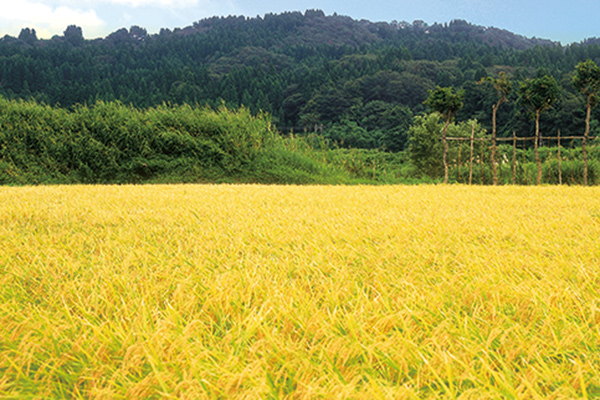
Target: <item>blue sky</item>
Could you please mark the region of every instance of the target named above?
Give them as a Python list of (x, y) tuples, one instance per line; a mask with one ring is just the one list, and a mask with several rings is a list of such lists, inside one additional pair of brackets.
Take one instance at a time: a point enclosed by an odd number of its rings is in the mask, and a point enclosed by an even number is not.
[(39, 38), (47, 38), (62, 33), (68, 25), (82, 26), (84, 37), (88, 39), (103, 37), (121, 28), (136, 25), (146, 28), (149, 33), (156, 33), (162, 28), (185, 27), (201, 19), (213, 16), (242, 15), (253, 17), (271, 12), (300, 11), (317, 8), (329, 15), (335, 12), (357, 19), (366, 19), (372, 21), (406, 21), (423, 20), (429, 24), (449, 22), (454, 19), (463, 19), (477, 25), (497, 27), (530, 37), (550, 39), (566, 44), (577, 42), (590, 37), (600, 37), (600, 3), (596, 0), (546, 1), (510, 0), (394, 0), (341, 1), (323, 0), (257, 0), (251, 1), (231, 0), (0, 0), (0, 36), (6, 35), (17, 36), (22, 28), (27, 27), (35, 29)]

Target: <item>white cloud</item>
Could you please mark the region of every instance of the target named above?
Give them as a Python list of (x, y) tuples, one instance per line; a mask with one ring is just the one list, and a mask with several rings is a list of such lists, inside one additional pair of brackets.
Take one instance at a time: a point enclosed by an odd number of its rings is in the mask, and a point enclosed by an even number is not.
[(161, 7), (165, 8), (169, 7), (176, 8), (186, 8), (191, 7), (202, 6), (209, 3), (208, 1), (198, 0), (106, 0), (109, 2), (114, 4), (127, 6), (134, 7)]
[(9, 1), (1, 1), (2, 11), (0, 18), (0, 34), (18, 35), (21, 28), (27, 27), (35, 29), (39, 38), (48, 38), (55, 34), (62, 33), (68, 25), (76, 25), (82, 27), (84, 31), (84, 37), (87, 31), (93, 32), (99, 30), (106, 24), (98, 16), (94, 10), (82, 10), (65, 6), (51, 6), (38, 2), (32, 2), (27, 0)]
[(85, 4), (91, 7), (97, 6), (101, 4), (107, 5), (133, 7), (131, 8), (146, 7), (171, 8), (190, 8), (194, 7), (203, 8), (216, 8), (220, 7), (225, 3), (229, 3), (228, 1), (208, 0), (57, 0), (62, 4), (70, 5)]

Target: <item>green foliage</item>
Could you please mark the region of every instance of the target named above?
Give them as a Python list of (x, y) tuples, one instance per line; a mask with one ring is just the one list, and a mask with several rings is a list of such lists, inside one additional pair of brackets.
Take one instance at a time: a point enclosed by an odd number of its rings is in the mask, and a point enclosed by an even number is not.
[(403, 183), (401, 184), (430, 183), (436, 180), (424, 177), (415, 170), (413, 165), (409, 161), (405, 152), (394, 153), (375, 150), (357, 149), (333, 149), (322, 153), (324, 159), (326, 163), (336, 168), (339, 168), (361, 183), (370, 184), (374, 183), (393, 184)]
[(512, 90), (512, 83), (509, 78), (505, 71), (500, 71), (497, 78), (488, 77), (488, 81), (492, 83), (496, 91), (498, 96), (498, 100), (497, 105), (501, 104), (508, 101), (508, 97)]
[(361, 127), (354, 121), (344, 120), (337, 123), (327, 130), (325, 134), (325, 137), (341, 147), (354, 148), (373, 148), (377, 147), (378, 137), (372, 134), (365, 129)]
[[(444, 123), (441, 121), (442, 115), (435, 112), (422, 116), (416, 116), (413, 124), (409, 130), (409, 143), (408, 152), (410, 160), (420, 173), (432, 177), (438, 177), (443, 176), (443, 145), (441, 140)], [(452, 137), (459, 137), (470, 138), (474, 123), (475, 134), (475, 138), (480, 138), (485, 135), (485, 131), (477, 121), (466, 121), (468, 122), (452, 123), (448, 126), (447, 136)], [(469, 145), (469, 141), (461, 141), (451, 145), (449, 153), (449, 159), (457, 159), (459, 151), (466, 161), (470, 153)]]
[(561, 93), (561, 88), (553, 77), (548, 75), (544, 75), (539, 77), (527, 80), (520, 85), (520, 100), (521, 104), (530, 109), (535, 116), (547, 110), (557, 101)]
[(412, 162), (421, 173), (430, 176), (439, 176), (443, 171), (442, 157), (443, 147), (441, 140), (440, 140), (444, 123), (440, 122), (441, 116), (438, 112), (422, 116), (416, 116), (414, 123), (408, 131), (409, 143), (408, 151)]
[(373, 148), (378, 148), (386, 151), (397, 152), (405, 150), (407, 142), (407, 133), (412, 121), (413, 115), (410, 108), (378, 100), (368, 102), (365, 106), (353, 111), (352, 118), (372, 136), (376, 139)]
[(463, 107), (464, 92), (462, 89), (457, 92), (451, 87), (442, 88), (438, 86), (436, 89), (429, 92), (430, 94), (425, 103), (431, 110), (439, 113), (446, 121), (450, 121), (458, 112)]
[(4, 163), (4, 183), (41, 183), (46, 181), (98, 183), (118, 183), (154, 180), (166, 172), (172, 175), (176, 170), (197, 170), (196, 180), (208, 178), (214, 173), (227, 176), (243, 173), (262, 156), (264, 148), (273, 147), (274, 136), (269, 118), (265, 115), (253, 117), (246, 108), (232, 111), (222, 107), (216, 110), (186, 106), (171, 107), (163, 106), (142, 111), (116, 102), (107, 103), (101, 101), (92, 106), (78, 106), (72, 112), (35, 103), (0, 99), (0, 158)]
[(600, 67), (594, 62), (589, 59), (585, 61), (579, 62), (575, 68), (575, 74), (573, 77), (573, 84), (585, 97), (591, 107), (595, 107), (600, 99)]

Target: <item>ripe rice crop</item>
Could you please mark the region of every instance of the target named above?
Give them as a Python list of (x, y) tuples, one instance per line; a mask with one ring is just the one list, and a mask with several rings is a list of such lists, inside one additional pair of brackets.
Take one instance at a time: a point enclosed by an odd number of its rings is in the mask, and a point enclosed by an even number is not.
[(169, 186), (61, 186), (0, 188), (0, 398), (96, 398), (100, 399), (203, 398), (391, 399), (430, 398), (492, 399), (592, 398), (600, 396), (600, 188), (571, 187), (363, 186), (243, 186), (177, 185)]

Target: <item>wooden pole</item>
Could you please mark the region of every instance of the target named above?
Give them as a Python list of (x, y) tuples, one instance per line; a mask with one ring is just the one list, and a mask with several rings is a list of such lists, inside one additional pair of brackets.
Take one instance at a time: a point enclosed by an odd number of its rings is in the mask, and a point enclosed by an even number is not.
[(561, 153), (561, 132), (559, 128), (558, 133), (558, 169), (559, 181), (559, 185), (562, 185), (562, 172)]
[(448, 118), (443, 129), (443, 139), (444, 151), (443, 155), (444, 173), (444, 184), (448, 184), (448, 164), (447, 160), (448, 152), (447, 131), (450, 122), (450, 118)]
[[(543, 167), (541, 163), (541, 156), (539, 156), (538, 167), (538, 176), (537, 183), (539, 186), (542, 182), (543, 178)], [(539, 148), (544, 147), (543, 144), (543, 134), (540, 130), (539, 137)]]
[(582, 149), (584, 161), (584, 170), (583, 183), (586, 187), (588, 184), (588, 165), (587, 144), (590, 127), (590, 122), (589, 124), (590, 119), (591, 107), (589, 101), (589, 95), (588, 97), (587, 113), (586, 122), (586, 128), (582, 145)]
[(461, 154), (462, 144), (463, 143), (459, 142), (458, 157), (458, 181), (460, 182), (462, 181), (461, 172)]
[(539, 146), (541, 142), (541, 138), (539, 126), (539, 120), (541, 111), (540, 110), (536, 110), (536, 133), (535, 146), (534, 151), (535, 149), (535, 155), (538, 171), (536, 180), (536, 184), (539, 185), (541, 184), (542, 175), (542, 171), (541, 160), (539, 156)]
[(472, 130), (470, 140), (470, 157), (469, 178), (469, 185), (473, 184), (472, 183), (473, 169), (473, 162), (474, 142), (474, 129), (475, 127), (473, 122), (472, 126)]
[(496, 165), (496, 153), (497, 149), (496, 144), (496, 112), (500, 105), (502, 100), (501, 99), (498, 103), (493, 106), (493, 113), (492, 146), (491, 154), (492, 172), (492, 181), (494, 186), (498, 185), (498, 181)]
[(484, 175), (483, 166), (484, 146), (484, 142), (485, 141), (481, 140), (480, 153), (480, 158), (479, 162), (480, 170), (480, 184), (483, 185), (484, 183)]
[[(528, 185), (528, 180), (526, 168), (526, 155), (525, 140), (523, 143), (523, 183), (526, 185)], [(537, 144), (537, 138), (535, 138), (536, 142)]]
[(512, 184), (515, 185), (516, 183), (516, 148), (517, 138), (516, 133), (517, 132), (513, 131), (513, 153), (512, 170), (513, 174), (512, 175)]
[[(575, 168), (573, 166), (571, 169), (570, 167), (571, 173), (571, 183), (574, 183), (575, 181), (574, 176), (574, 172)], [(571, 142), (571, 147), (570, 145), (571, 151), (571, 155), (573, 155), (574, 144), (572, 140)], [(575, 159), (571, 160), (574, 161), (574, 160)]]

